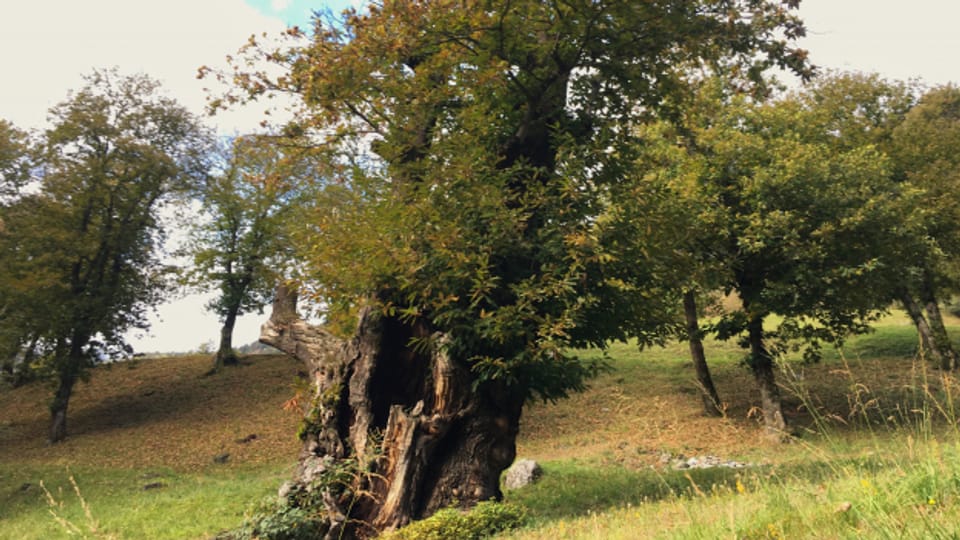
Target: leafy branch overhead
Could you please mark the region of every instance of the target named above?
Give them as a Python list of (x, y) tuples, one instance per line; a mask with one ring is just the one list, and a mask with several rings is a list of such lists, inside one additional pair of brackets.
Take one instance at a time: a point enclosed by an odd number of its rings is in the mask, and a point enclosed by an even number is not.
[[(645, 292), (647, 272), (629, 275), (627, 263), (614, 261), (594, 239), (604, 236), (595, 220), (624, 173), (622, 158), (633, 153), (634, 133), (623, 127), (676, 106), (683, 98), (685, 77), (694, 67), (729, 70), (743, 84), (763, 85), (762, 69), (777, 64), (810, 75), (803, 52), (789, 43), (804, 32), (792, 11), (774, 2), (575, 2), (451, 2), (384, 2), (363, 13), (348, 11), (337, 21), (318, 20), (311, 37), (292, 29), (289, 47), (273, 47), (254, 37), (236, 60), (236, 72), (220, 75), (236, 82), (236, 91), (215, 104), (223, 106), (286, 91), (302, 97), (300, 114), (286, 131), (311, 137), (322, 180), (316, 188), (314, 217), (293, 244), (302, 246), (308, 281), (317, 285), (318, 299), (336, 311), (349, 313), (375, 296), (384, 312), (428, 320), (451, 334), (455, 355), (473, 359), (478, 376), (513, 379), (533, 394), (553, 398), (583, 384), (576, 364), (558, 360), (568, 345), (602, 345), (607, 339), (639, 334), (650, 340), (658, 333), (644, 313), (662, 311)], [(264, 58), (286, 69), (281, 77), (245, 70), (246, 58)]]

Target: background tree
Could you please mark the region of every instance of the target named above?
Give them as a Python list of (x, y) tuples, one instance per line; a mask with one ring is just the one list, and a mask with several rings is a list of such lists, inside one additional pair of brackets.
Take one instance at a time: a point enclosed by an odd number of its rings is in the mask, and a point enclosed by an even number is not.
[(293, 187), (303, 183), (306, 169), (303, 162), (294, 159), (296, 151), (275, 146), (263, 138), (251, 136), (235, 138), (224, 157), (224, 169), (201, 183), (197, 198), (208, 218), (195, 221), (187, 251), (193, 262), (184, 279), (193, 287), (213, 286), (218, 289), (218, 296), (208, 304), (208, 308), (219, 315), (222, 325), (218, 349), (214, 357), (213, 372), (217, 371), (227, 364), (235, 364), (237, 360), (233, 347), (233, 330), (238, 316), (254, 311), (261, 311), (270, 299), (277, 281), (283, 276), (284, 254), (288, 250), (283, 227), (284, 216), (289, 214)]
[(929, 90), (894, 129), (890, 146), (894, 162), (906, 186), (917, 191), (913, 206), (904, 210), (910, 236), (901, 243), (903, 267), (899, 296), (924, 339), (925, 353), (942, 369), (956, 369), (957, 356), (943, 322), (939, 306), (940, 300), (944, 294), (957, 289), (959, 276), (957, 263), (960, 252), (960, 197), (956, 196), (960, 188), (960, 159), (956, 151), (960, 142), (960, 90), (952, 85)]
[[(639, 147), (633, 174), (626, 177), (613, 196), (616, 202), (608, 209), (618, 222), (609, 229), (623, 235), (616, 240), (608, 239), (604, 245), (625, 246), (615, 259), (634, 265), (640, 260), (648, 272), (644, 282), (649, 293), (662, 300), (665, 309), (658, 313), (647, 313), (650, 320), (662, 320), (664, 334), (688, 342), (704, 413), (711, 416), (723, 415), (723, 407), (710, 373), (702, 340), (704, 331), (700, 324), (701, 306), (706, 304), (710, 296), (723, 288), (724, 261), (717, 258), (708, 248), (721, 239), (715, 234), (722, 230), (705, 218), (710, 209), (709, 202), (700, 191), (692, 190), (677, 173), (676, 164), (688, 160), (695, 149), (677, 142), (687, 140), (680, 134), (688, 132), (675, 116), (673, 121), (661, 121), (638, 127)], [(688, 101), (687, 108), (700, 106)]]
[(0, 119), (0, 205), (13, 198), (30, 178), (30, 150), (31, 144), (27, 133), (17, 128), (6, 120)]
[(7, 287), (18, 299), (17, 306), (20, 335), (31, 336), (57, 389), (51, 404), (50, 442), (60, 442), (66, 435), (66, 413), (74, 384), (95, 361), (130, 352), (122, 334), (132, 327), (145, 327), (145, 309), (159, 301), (166, 280), (157, 253), (162, 237), (157, 211), (171, 191), (182, 188), (202, 167), (206, 138), (196, 121), (185, 109), (159, 94), (158, 84), (144, 76), (119, 77), (115, 72), (97, 72), (87, 78), (87, 85), (51, 111), (53, 127), (45, 133), (36, 183), (37, 189), (16, 198), (8, 207), (5, 229), (0, 238), (0, 251)]
[[(805, 72), (804, 55), (787, 44), (802, 33), (801, 23), (779, 1), (710, 1), (688, 2), (382, 2), (335, 25), (317, 22), (310, 45), (262, 53), (291, 69), (279, 80), (253, 72), (235, 78), (248, 95), (228, 97), (222, 102), (259, 96), (273, 88), (301, 94), (305, 111), (286, 131), (323, 138), (316, 151), (327, 182), (317, 188), (314, 216), (295, 241), (308, 265), (304, 272), (322, 301), (336, 311), (361, 313), (353, 338), (341, 341), (296, 319), (290, 295), (282, 295), (262, 338), (311, 362), (319, 395), (303, 432), (305, 447), (295, 485), (287, 495), (292, 504), (321, 506), (331, 536), (396, 526), (456, 502), (464, 506), (499, 495), (499, 474), (513, 459), (522, 403), (531, 396), (553, 399), (580, 388), (591, 369), (568, 355), (569, 347), (604, 344), (610, 339), (658, 335), (644, 308), (657, 302), (644, 294), (642, 262), (613, 261), (600, 240), (609, 235), (596, 220), (632, 161), (633, 135), (629, 127), (681, 86), (676, 67), (694, 62), (738, 64), (750, 75), (776, 64)], [(322, 482), (352, 463), (358, 469), (349, 482)]]
[[(5, 232), (5, 220), (9, 213), (8, 207), (15, 199), (21, 188), (30, 178), (31, 156), (31, 146), (28, 134), (4, 120), (0, 120), (0, 236)], [(29, 338), (15, 329), (22, 324), (15, 321), (21, 310), (16, 304), (17, 296), (4, 278), (0, 276), (0, 370), (3, 376), (16, 384), (21, 381), (28, 370), (29, 360), (23, 356), (26, 351), (25, 342), (29, 343)]]
[[(848, 332), (862, 330), (874, 310), (885, 307), (887, 297), (878, 284), (889, 282), (879, 255), (899, 221), (893, 202), (897, 194), (886, 157), (870, 145), (843, 145), (833, 142), (837, 135), (829, 120), (838, 111), (821, 109), (816, 98), (800, 93), (767, 103), (752, 103), (742, 97), (714, 99), (714, 105), (691, 109), (684, 133), (666, 132), (692, 151), (674, 153), (676, 159), (667, 170), (675, 193), (696, 193), (698, 230), (710, 232), (704, 241), (692, 245), (702, 251), (698, 260), (716, 262), (712, 269), (725, 277), (724, 289), (738, 293), (743, 309), (725, 316), (716, 328), (721, 338), (739, 335), (749, 352), (747, 360), (759, 387), (764, 424), (773, 436), (782, 438), (786, 428), (775, 378), (774, 359), (783, 339), (802, 338), (810, 343), (841, 340)], [(774, 333), (763, 324), (771, 313), (785, 318)]]

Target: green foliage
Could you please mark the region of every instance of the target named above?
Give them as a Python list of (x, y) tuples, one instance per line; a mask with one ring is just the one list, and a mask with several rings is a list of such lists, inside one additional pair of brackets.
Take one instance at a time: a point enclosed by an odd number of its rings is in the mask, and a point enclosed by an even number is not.
[(904, 209), (905, 228), (911, 237), (908, 265), (903, 273), (916, 290), (918, 278), (927, 279), (927, 285), (937, 292), (954, 289), (960, 284), (960, 267), (956, 264), (960, 253), (960, 199), (956, 195), (960, 187), (960, 161), (953, 149), (960, 143), (960, 89), (950, 86), (930, 89), (908, 113), (892, 133), (890, 152), (906, 185), (916, 191), (915, 204)]
[(289, 504), (285, 501), (278, 503), (274, 497), (263, 503), (238, 529), (218, 535), (216, 539), (225, 540), (311, 540), (321, 537), (329, 527), (328, 523), (322, 520), (311, 510)]
[(218, 157), (217, 170), (196, 186), (187, 211), (194, 211), (200, 206), (201, 217), (190, 220), (190, 239), (179, 253), (191, 259), (192, 265), (181, 272), (181, 282), (189, 288), (202, 290), (217, 289), (217, 295), (206, 307), (219, 316), (222, 326), (214, 370), (219, 369), (225, 362), (237, 360), (232, 348), (233, 328), (239, 316), (252, 312), (262, 312), (279, 280), (291, 277), (285, 223), (291, 216), (290, 207), (295, 204), (297, 187), (310, 170), (295, 148), (284, 148), (268, 137), (246, 136), (233, 139), (229, 148), (221, 148)]
[(350, 492), (361, 469), (355, 459), (334, 460), (327, 457), (324, 461), (322, 470), (316, 475), (309, 488), (298, 486), (291, 488), (281, 499), (274, 498), (265, 502), (236, 530), (225, 534), (220, 537), (231, 540), (263, 539), (278, 540), (303, 540), (316, 538), (330, 530), (330, 522), (323, 512), (325, 498), (330, 496), (336, 499), (345, 495), (351, 505), (357, 501), (357, 494)]
[(222, 149), (219, 157), (221, 170), (210, 175), (195, 188), (195, 203), (201, 205), (202, 219), (193, 220), (190, 241), (182, 253), (191, 256), (192, 263), (182, 280), (192, 288), (216, 287), (220, 292), (208, 307), (224, 320), (247, 312), (261, 310), (269, 298), (277, 280), (284, 275), (288, 265), (284, 219), (294, 201), (296, 184), (303, 182), (308, 169), (302, 162), (297, 161), (295, 150), (286, 151), (265, 137), (247, 136), (233, 139), (230, 149)]
[[(31, 142), (28, 134), (18, 129), (6, 120), (0, 119), (0, 209), (7, 199), (15, 196), (30, 177), (31, 155)], [(3, 221), (0, 217), (0, 231), (2, 231)]]
[[(909, 198), (893, 180), (891, 161), (865, 138), (866, 129), (879, 141), (883, 127), (888, 138), (894, 116), (902, 113), (910, 98), (875, 81), (837, 76), (821, 79), (814, 87), (761, 104), (728, 92), (723, 81), (708, 81), (676, 127), (656, 126), (642, 130), (650, 144), (641, 157), (652, 168), (647, 180), (663, 186), (679, 204), (690, 209), (686, 218), (676, 222), (684, 229), (675, 245), (687, 254), (691, 282), (739, 293), (745, 312), (728, 314), (712, 328), (728, 338), (744, 331), (750, 321), (775, 313), (785, 318), (778, 331), (784, 341), (799, 339), (812, 344), (811, 358), (815, 357), (817, 342), (842, 340), (848, 333), (863, 331), (873, 312), (889, 304), (891, 285), (899, 276), (894, 245), (903, 220), (900, 209)], [(870, 100), (885, 101), (888, 111)], [(885, 98), (895, 94), (901, 101)]]
[(441, 509), (426, 519), (417, 521), (384, 536), (389, 540), (479, 540), (490, 537), (498, 533), (521, 527), (527, 522), (527, 511), (521, 506), (515, 504), (486, 501), (480, 503), (468, 511), (452, 508)]
[(5, 224), (0, 233), (0, 293), (5, 306), (0, 307), (0, 334), (13, 335), (15, 344), (46, 364), (46, 373), (59, 377), (60, 393), (53, 408), (65, 411), (71, 385), (98, 359), (130, 353), (122, 335), (130, 328), (144, 328), (146, 310), (159, 301), (166, 286), (166, 271), (157, 254), (164, 235), (156, 213), (173, 192), (184, 189), (202, 170), (207, 137), (195, 119), (182, 107), (159, 93), (159, 84), (144, 76), (119, 77), (115, 72), (96, 72), (87, 78), (88, 85), (51, 110), (52, 128), (45, 133), (30, 189), (20, 193), (4, 207)]
[[(762, 70), (775, 64), (809, 76), (805, 54), (790, 45), (805, 32), (790, 3), (766, 1), (674, 1), (655, 3), (442, 2), (390, 1), (361, 12), (348, 11), (340, 21), (317, 20), (309, 43), (266, 51), (253, 39), (238, 59), (265, 58), (288, 70), (279, 78), (240, 66), (236, 92), (214, 102), (214, 107), (257, 98), (278, 91), (293, 91), (304, 98), (299, 116), (285, 131), (311, 138), (320, 177), (294, 241), (304, 265), (304, 280), (337, 322), (362, 305), (373, 303), (387, 315), (409, 321), (420, 320), (447, 336), (450, 357), (472, 366), (477, 385), (492, 379), (505, 381), (526, 396), (552, 399), (581, 388), (594, 369), (567, 356), (569, 346), (605, 346), (608, 340), (635, 337), (648, 344), (671, 332), (667, 296), (661, 295), (665, 264), (648, 260), (670, 251), (649, 233), (652, 222), (625, 229), (629, 221), (610, 217), (624, 178), (632, 173), (637, 113), (666, 114), (685, 98), (684, 76), (689, 68), (722, 69), (763, 91)], [(637, 232), (643, 233), (629, 249), (618, 243)]]

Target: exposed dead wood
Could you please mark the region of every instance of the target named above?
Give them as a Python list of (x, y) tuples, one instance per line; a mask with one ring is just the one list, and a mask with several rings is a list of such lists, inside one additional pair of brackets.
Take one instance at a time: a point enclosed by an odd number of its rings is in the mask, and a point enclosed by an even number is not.
[[(315, 394), (303, 431), (303, 445), (295, 477), (285, 492), (322, 505), (330, 524), (327, 535), (343, 533), (345, 538), (364, 536), (403, 525), (454, 503), (467, 507), (481, 500), (500, 497), (499, 475), (514, 459), (522, 398), (501, 385), (487, 384), (474, 389), (468, 365), (448, 356), (445, 336), (433, 332), (423, 320), (408, 324), (368, 309), (362, 310), (355, 335), (349, 340), (339, 339), (320, 327), (306, 323), (296, 314), (296, 292), (281, 286), (269, 321), (262, 327), (260, 340), (300, 359), (309, 368)], [(350, 479), (330, 486), (332, 473), (350, 469)], [(413, 349), (411, 340), (430, 340), (429, 350)], [(319, 489), (322, 496), (311, 497)]]

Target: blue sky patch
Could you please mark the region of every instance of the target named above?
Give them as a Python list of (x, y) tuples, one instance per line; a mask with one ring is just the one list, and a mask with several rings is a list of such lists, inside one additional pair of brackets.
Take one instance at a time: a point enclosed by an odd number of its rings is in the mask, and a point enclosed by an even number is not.
[(350, 0), (325, 0), (321, 1), (313, 0), (243, 0), (249, 5), (265, 15), (281, 18), (289, 26), (297, 25), (303, 28), (309, 28), (311, 24), (311, 18), (314, 11), (324, 11), (329, 9), (338, 14), (345, 8), (358, 3)]

